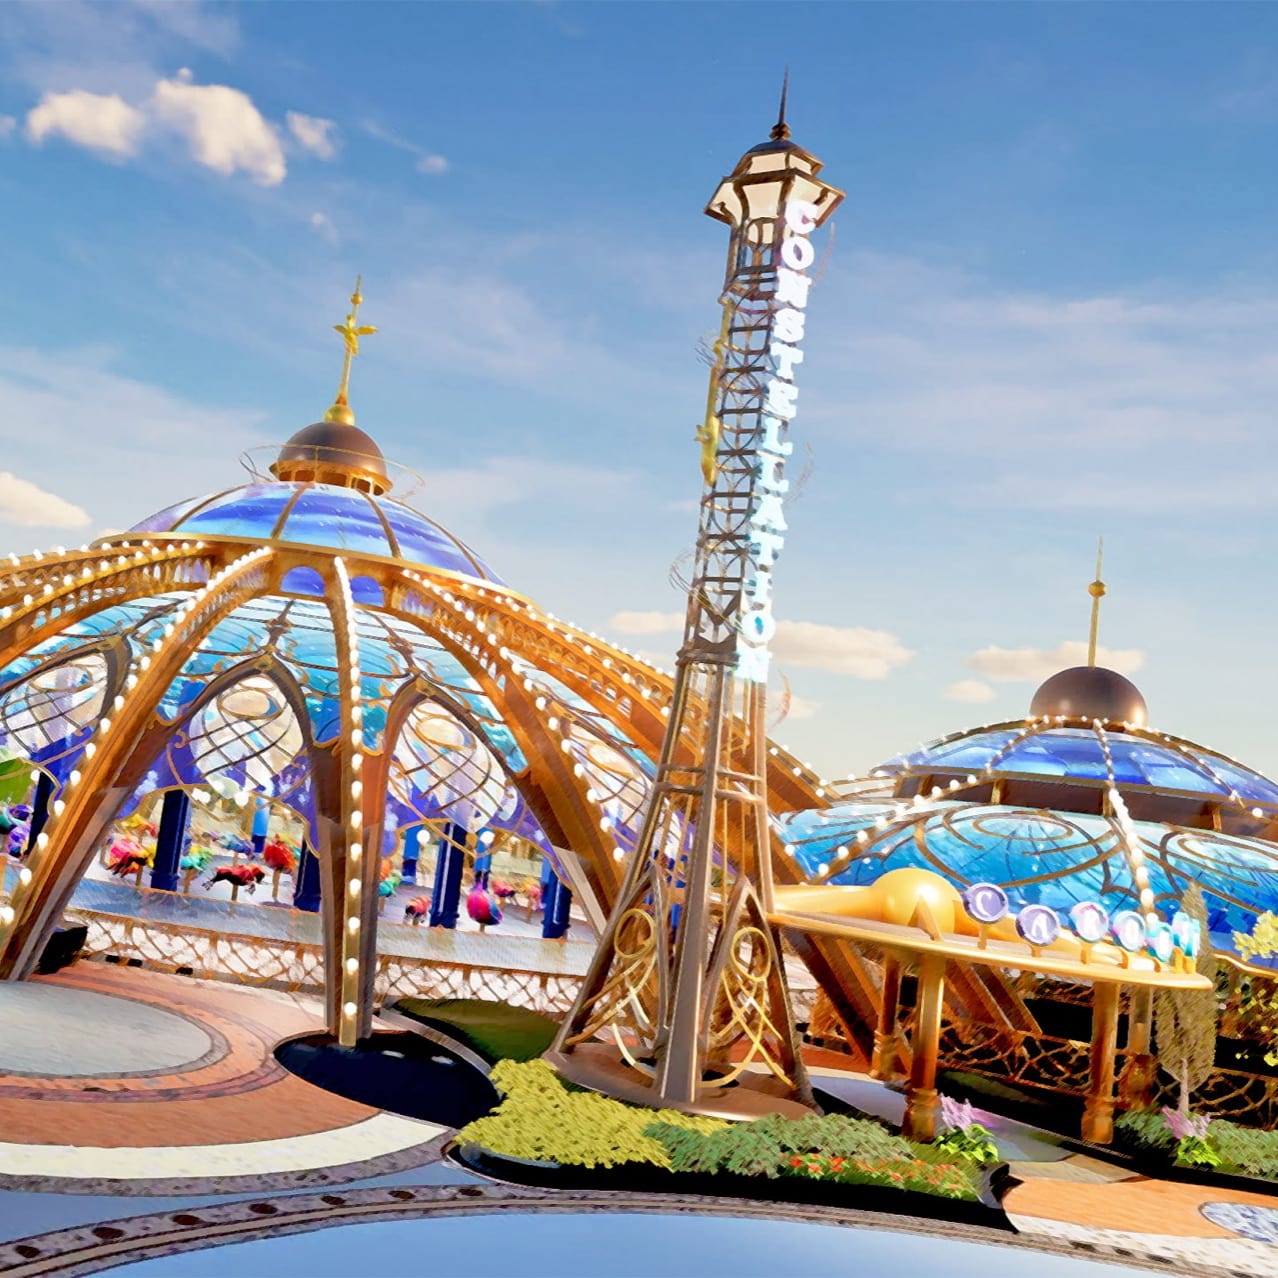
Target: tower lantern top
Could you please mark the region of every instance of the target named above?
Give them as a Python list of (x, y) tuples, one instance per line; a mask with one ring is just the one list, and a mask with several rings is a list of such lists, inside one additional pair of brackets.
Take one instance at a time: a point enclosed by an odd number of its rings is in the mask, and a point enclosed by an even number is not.
[(812, 204), (818, 211), (815, 225), (822, 224), (844, 198), (844, 192), (819, 179), (822, 162), (792, 140), (786, 116), (788, 95), (788, 70), (783, 84), (779, 116), (768, 140), (747, 151), (731, 174), (723, 179), (705, 209), (707, 215), (738, 229), (748, 224), (776, 218), (785, 202), (799, 200)]

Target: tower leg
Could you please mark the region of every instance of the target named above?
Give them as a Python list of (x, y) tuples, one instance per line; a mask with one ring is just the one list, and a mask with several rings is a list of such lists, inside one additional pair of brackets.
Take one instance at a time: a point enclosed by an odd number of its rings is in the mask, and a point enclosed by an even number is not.
[(1093, 1019), (1088, 1092), (1083, 1113), (1082, 1134), (1084, 1139), (1097, 1144), (1109, 1144), (1113, 1138), (1115, 1056), (1119, 999), (1119, 985), (1113, 982), (1096, 983), (1093, 989)]
[(417, 871), (420, 839), (422, 830), (422, 826), (414, 826), (405, 832), (404, 837), (401, 872), (403, 883), (415, 886), (417, 882)]
[(901, 984), (901, 962), (899, 958), (890, 954), (885, 956), (883, 967), (883, 979), (879, 1017), (874, 1036), (873, 1057), (870, 1072), (873, 1077), (890, 1081), (896, 1076), (899, 1057), (899, 1007)]
[(543, 892), (543, 916), (542, 935), (544, 939), (560, 940), (565, 938), (569, 929), (572, 895), (570, 890), (554, 871), (548, 860), (544, 865), (542, 878)]

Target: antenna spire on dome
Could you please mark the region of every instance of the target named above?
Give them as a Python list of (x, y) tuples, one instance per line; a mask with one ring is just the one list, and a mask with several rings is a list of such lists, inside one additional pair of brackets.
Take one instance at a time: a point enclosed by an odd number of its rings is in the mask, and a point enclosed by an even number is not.
[(355, 418), (348, 401), (349, 381), (352, 360), (359, 352), (359, 337), (375, 334), (378, 330), (376, 326), (357, 326), (356, 322), (359, 308), (363, 300), (361, 291), (362, 275), (357, 277), (355, 288), (350, 300), (352, 309), (342, 324), (333, 326), (335, 331), (342, 335), (345, 346), (344, 362), (338, 390), (334, 403), (325, 414), (323, 420), (354, 426)]
[(1098, 549), (1095, 580), (1087, 587), (1092, 600), (1088, 655), (1088, 666), (1096, 667), (1096, 661), (1100, 608), (1100, 602), (1106, 591), (1106, 586), (1102, 579), (1103, 537), (1098, 539)]
[(791, 138), (790, 130), (786, 120), (786, 116), (788, 92), (788, 65), (785, 70), (781, 94), (778, 121), (771, 130), (771, 138), (775, 140), (785, 140)]

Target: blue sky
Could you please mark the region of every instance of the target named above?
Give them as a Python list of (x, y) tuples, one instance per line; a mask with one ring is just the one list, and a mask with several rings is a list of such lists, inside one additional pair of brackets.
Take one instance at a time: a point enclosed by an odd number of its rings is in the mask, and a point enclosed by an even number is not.
[(725, 231), (700, 212), (718, 180), (771, 126), (781, 69), (790, 64), (792, 129), (847, 192), (811, 305), (789, 538), (777, 575), (777, 614), (790, 623), (776, 656), (794, 697), (778, 739), (838, 776), (948, 730), (1023, 714), (1035, 685), (1084, 641), (1096, 534), (1108, 547), (1102, 643), (1145, 690), (1154, 723), (1276, 772), (1270, 570), (1278, 550), (1278, 229), (1278, 10), (1268, 5), (695, 4), (81, 4), (0, 5), (0, 250), (8, 303), (0, 314), (0, 402), (4, 403), (0, 544), (17, 549), (77, 543), (185, 496), (236, 483), (240, 450), (280, 441), (328, 406), (339, 364), (338, 321), (355, 273), (365, 274), (365, 318), (384, 330), (365, 344), (352, 387), (358, 422), (425, 481), (412, 500), (472, 543), (506, 579), (557, 613), (670, 663), (678, 634), (657, 627), (681, 606), (669, 569), (692, 542), (699, 477), (692, 431), (705, 398), (696, 342), (715, 328)]

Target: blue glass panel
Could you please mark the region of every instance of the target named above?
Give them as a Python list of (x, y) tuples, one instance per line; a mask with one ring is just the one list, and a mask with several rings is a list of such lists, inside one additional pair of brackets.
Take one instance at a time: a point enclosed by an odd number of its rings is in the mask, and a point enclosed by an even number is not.
[(364, 576), (360, 576), (352, 579), (350, 584), (353, 597), (357, 603), (377, 607), (384, 606), (384, 594), (380, 585), (374, 579)]
[(161, 511), (133, 526), (130, 531), (141, 533), (157, 533), (171, 530), (185, 514), (206, 500), (207, 495), (184, 500)]
[(1204, 753), (1202, 757), (1204, 766), (1209, 768), (1229, 787), (1237, 791), (1243, 798), (1253, 802), (1278, 804), (1278, 785), (1264, 777), (1218, 756)]
[(370, 501), (360, 494), (326, 485), (317, 485), (302, 494), (290, 512), (282, 534), (285, 540), (304, 544), (324, 546), (359, 554), (390, 556), (391, 551), (382, 523)]
[(283, 508), (296, 492), (295, 485), (272, 483), (245, 486), (209, 507), (199, 511), (183, 522), (178, 531), (192, 536), (203, 532), (264, 540), (269, 538)]
[(401, 557), (409, 562), (436, 567), (500, 583), (479, 557), (443, 530), (436, 527), (419, 514), (409, 508), (384, 499), (380, 504), (399, 545)]
[(325, 589), (323, 579), (317, 571), (308, 567), (300, 566), (292, 569), (286, 574), (281, 583), (281, 590), (287, 593), (304, 594), (322, 596)]

